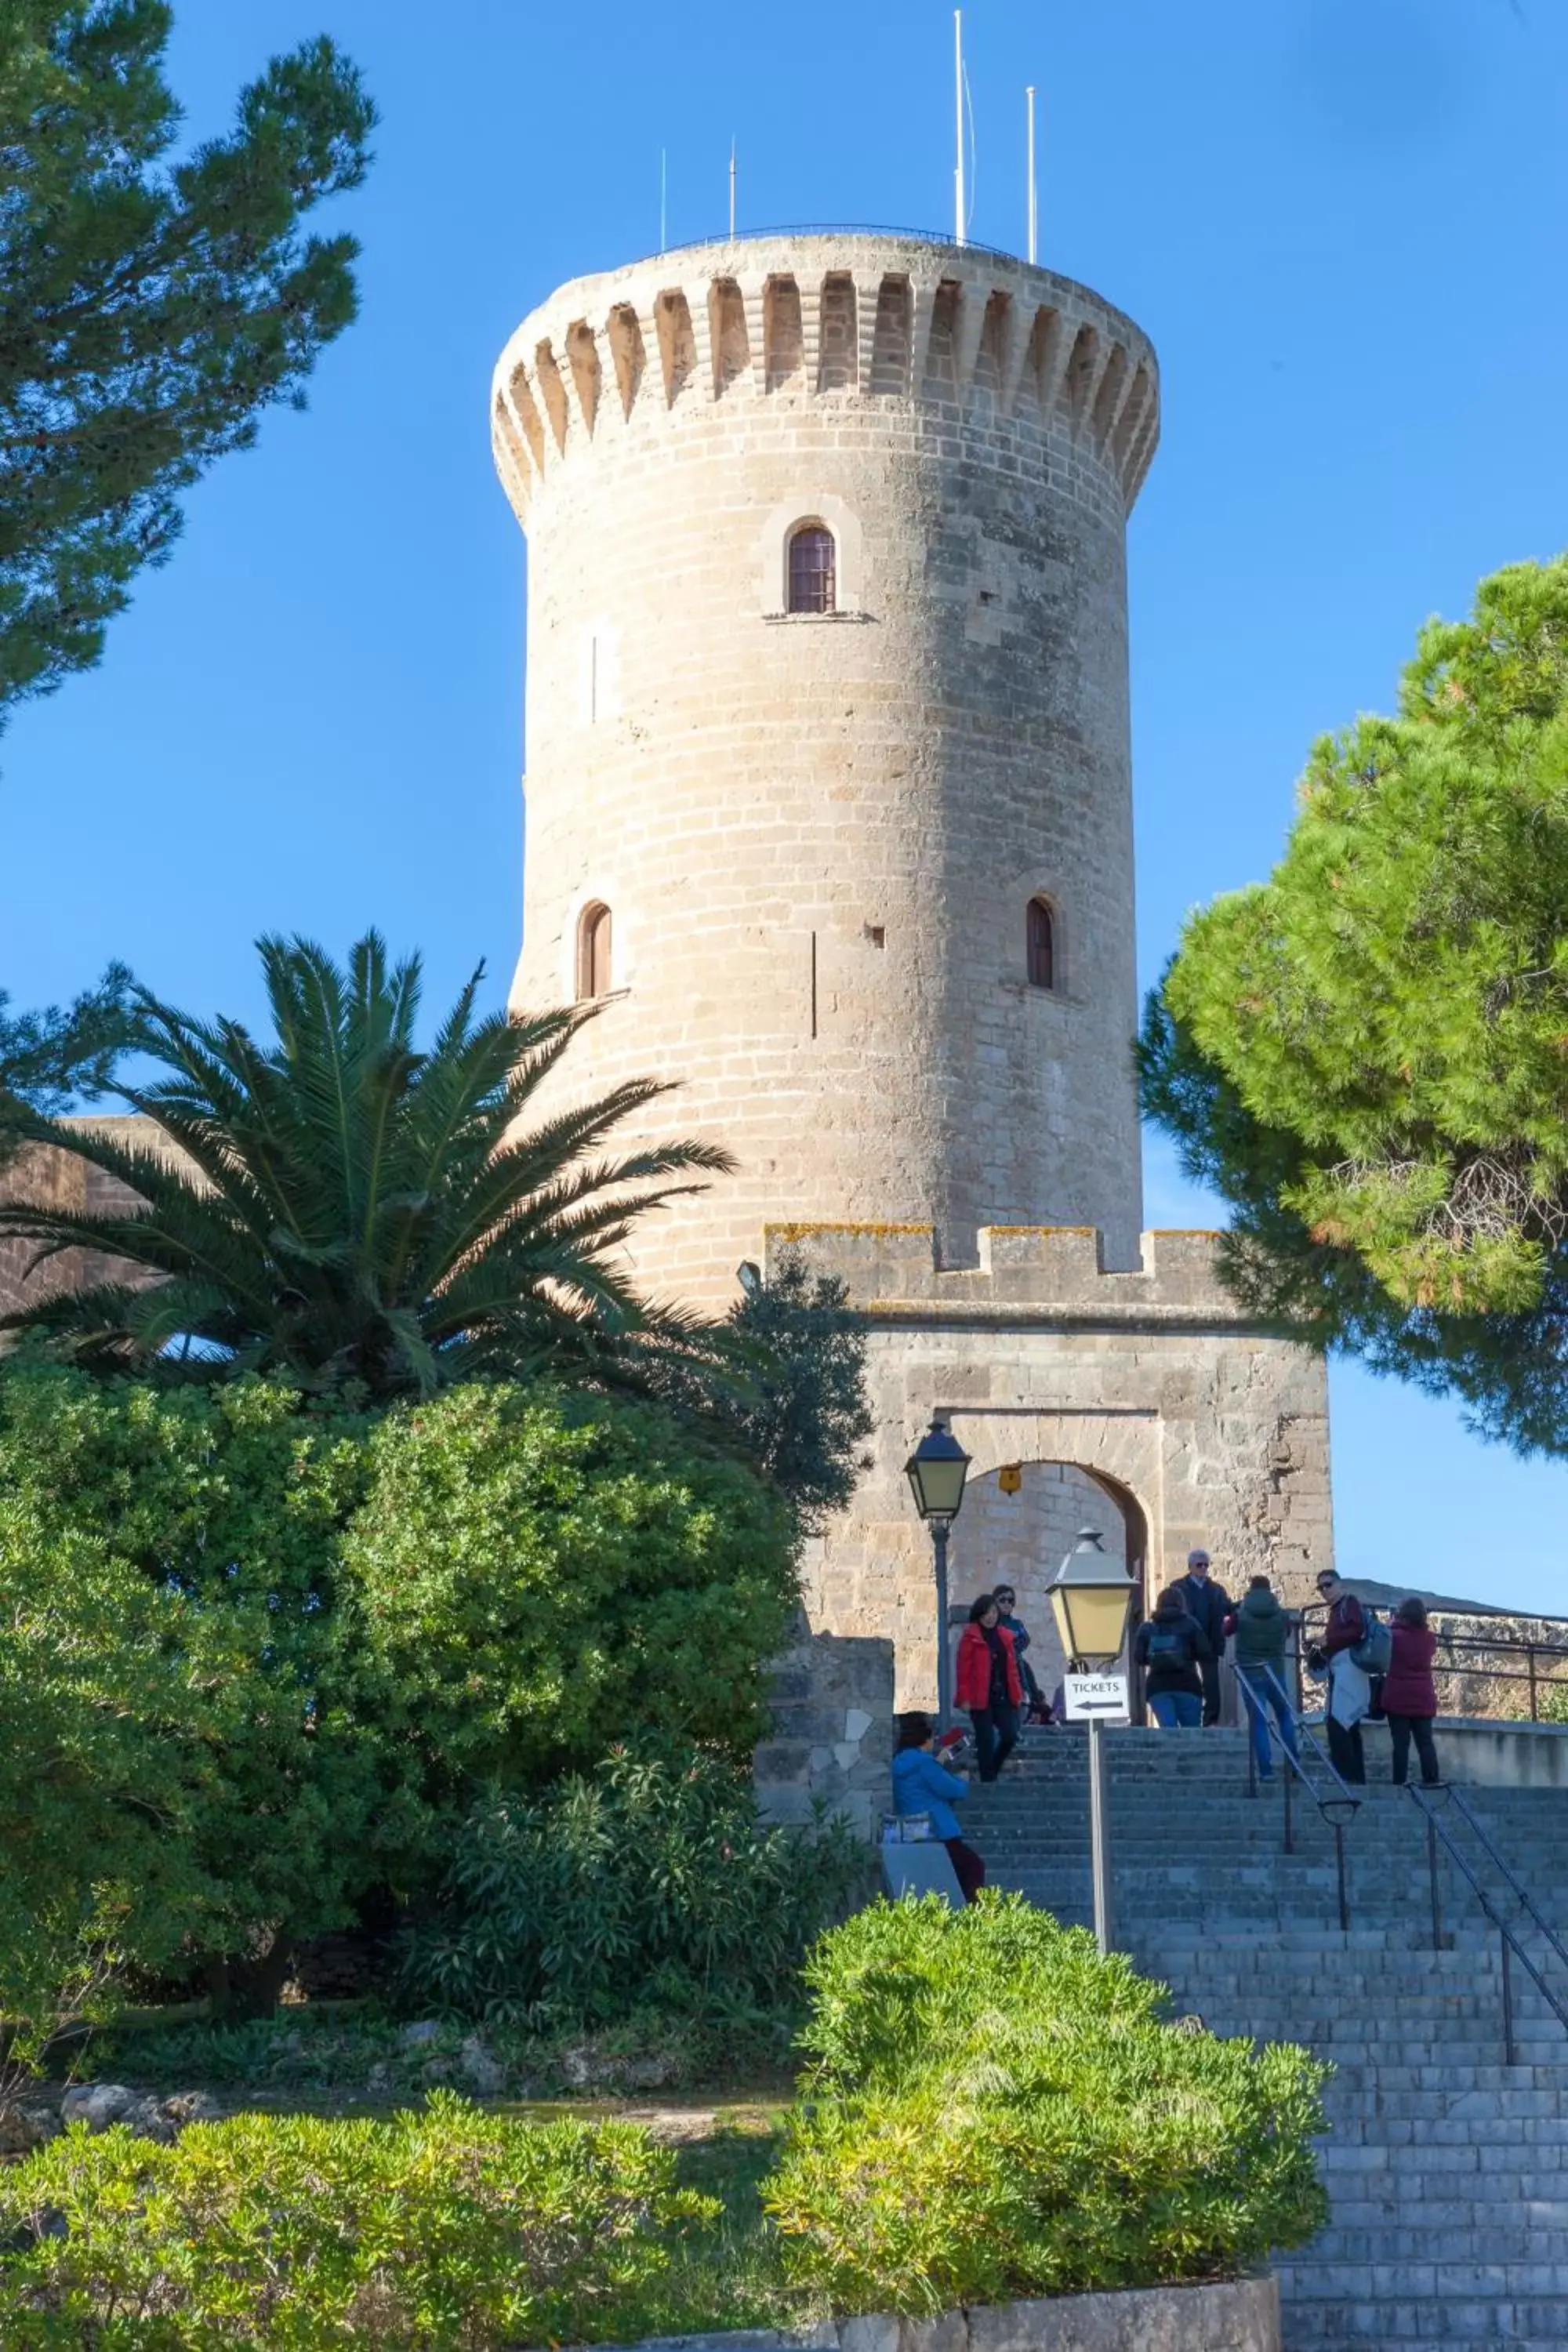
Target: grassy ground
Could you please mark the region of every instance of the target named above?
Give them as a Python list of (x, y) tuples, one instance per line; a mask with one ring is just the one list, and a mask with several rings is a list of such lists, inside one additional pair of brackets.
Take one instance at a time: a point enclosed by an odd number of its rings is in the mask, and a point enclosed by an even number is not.
[(408, 2025), (371, 2002), (301, 2005), (253, 2022), (216, 2023), (184, 2011), (163, 2021), (154, 2012), (100, 2034), (72, 2060), (79, 2078), (114, 2081), (165, 2094), (202, 2087), (228, 2106), (348, 2114), (392, 2110), (444, 2085), (493, 2104), (615, 2113), (657, 2105), (784, 2104), (791, 2094), (787, 2025), (773, 2027), (766, 2037), (721, 2034), (656, 2017), (636, 2018), (591, 2037), (579, 2033), (547, 2037), (433, 2021), (418, 2040), (410, 2041)]
[(708, 2136), (683, 2142), (677, 2159), (683, 2184), (721, 2200), (724, 2215), (705, 2242), (693, 2249), (687, 2279), (678, 2284), (689, 2307), (710, 2306), (707, 2325), (717, 2327), (797, 2326), (821, 2315), (786, 2287), (776, 2243), (763, 2210), (758, 2188), (778, 2152), (778, 2113), (743, 2105), (716, 2111)]

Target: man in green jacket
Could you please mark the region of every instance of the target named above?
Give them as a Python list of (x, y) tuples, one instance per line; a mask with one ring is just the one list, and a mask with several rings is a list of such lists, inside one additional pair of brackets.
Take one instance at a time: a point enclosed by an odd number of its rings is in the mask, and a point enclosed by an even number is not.
[(1299, 1757), (1296, 1726), (1288, 1694), (1287, 1649), (1290, 1619), (1273, 1592), (1266, 1575), (1253, 1575), (1234, 1618), (1234, 1661), (1247, 1711), (1258, 1776), (1267, 1780), (1272, 1774), (1271, 1745), (1265, 1703), (1277, 1722), (1282, 1742), (1292, 1759)]

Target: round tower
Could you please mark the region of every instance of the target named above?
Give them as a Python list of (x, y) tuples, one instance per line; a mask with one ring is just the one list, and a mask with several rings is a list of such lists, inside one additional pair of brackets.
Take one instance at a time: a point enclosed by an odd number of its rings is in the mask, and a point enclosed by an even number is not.
[(647, 1074), (680, 1080), (644, 1129), (727, 1143), (739, 1172), (639, 1230), (635, 1256), (648, 1286), (713, 1304), (778, 1221), (932, 1223), (942, 1264), (972, 1262), (979, 1225), (1099, 1225), (1110, 1265), (1135, 1264), (1141, 1221), (1124, 526), (1159, 434), (1155, 357), (1142, 332), (1085, 288), (1011, 258), (908, 236), (835, 232), (703, 245), (563, 287), (518, 329), (496, 369), (491, 419), (500, 475), (530, 541), (524, 947), (512, 997), (519, 1007), (599, 995), (604, 1007), (568, 1057), (574, 1092)]

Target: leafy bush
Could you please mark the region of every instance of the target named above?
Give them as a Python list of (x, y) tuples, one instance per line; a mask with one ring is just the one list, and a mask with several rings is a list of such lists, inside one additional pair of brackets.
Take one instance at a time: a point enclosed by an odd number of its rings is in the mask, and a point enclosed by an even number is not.
[(420, 1751), (433, 1804), (468, 1803), (477, 1780), (526, 1788), (566, 1769), (590, 1768), (614, 1741), (648, 1730), (703, 1739), (747, 1755), (765, 1724), (763, 1665), (783, 1644), (795, 1592), (793, 1525), (784, 1503), (751, 1472), (701, 1449), (660, 1409), (505, 1384), (459, 1389), (390, 1413), (370, 1440), (370, 1487), (344, 1545), (371, 1654), (396, 1697), (398, 1731)]
[(412, 1941), (405, 1979), (416, 1997), (489, 2021), (593, 2024), (625, 2017), (642, 2003), (741, 2028), (792, 2017), (799, 1967), (812, 1938), (868, 1889), (867, 1850), (842, 1821), (820, 1821), (810, 1832), (762, 1823), (748, 1777), (728, 1759), (695, 1750), (661, 1753), (645, 1748), (616, 1748), (587, 1779), (570, 1780), (537, 1801), (497, 1800), (476, 1810), (462, 1827), (445, 1888), (447, 1914)]
[(268, 2007), (294, 1944), (347, 1924), (374, 1889), (426, 1895), (446, 1856), (445, 1828), (485, 1783), (523, 1788), (595, 1759), (620, 1732), (642, 1724), (746, 1750), (763, 1717), (763, 1664), (780, 1644), (793, 1595), (793, 1521), (764, 1482), (692, 1439), (660, 1409), (503, 1386), (461, 1389), (372, 1423), (256, 1378), (173, 1390), (93, 1381), (79, 1371), (13, 1360), (0, 1374), (0, 2007), (42, 2030), (124, 1958), (149, 1969), (203, 1968), (222, 1999)]
[(821, 1940), (805, 1969), (814, 2008), (801, 2042), (816, 2062), (764, 2198), (781, 2232), (790, 2278), (828, 2294), (838, 2310), (931, 2312), (960, 2305), (1233, 2274), (1309, 2239), (1328, 2217), (1310, 2141), (1322, 2125), (1319, 2093), (1327, 2070), (1302, 2049), (1221, 2041), (1162, 2021), (1163, 1991), (1118, 1957), (1100, 1959), (1087, 1931), (1066, 1928), (1016, 1897), (991, 1898), (955, 1915), (935, 1898), (870, 1907)]
[(849, 1306), (847, 1286), (840, 1276), (813, 1272), (797, 1248), (780, 1251), (765, 1282), (744, 1286), (723, 1328), (738, 1379), (714, 1381), (710, 1368), (670, 1356), (658, 1370), (656, 1391), (678, 1411), (713, 1429), (718, 1438), (763, 1472), (793, 1506), (803, 1532), (816, 1533), (831, 1513), (847, 1507), (868, 1459), (864, 1446), (875, 1425), (867, 1386), (868, 1325)]
[(205, 1888), (186, 1843), (167, 1831), (188, 1828), (197, 1803), (189, 1771), (144, 1736), (145, 1720), (183, 1718), (194, 1729), (208, 1714), (188, 1658), (163, 1654), (163, 1631), (177, 1605), (87, 1542), (46, 1545), (41, 1530), (18, 1544), (28, 1515), (0, 1510), (0, 2015), (9, 2021), (11, 2060), (30, 2061), (67, 2017), (100, 2015), (113, 2003), (128, 1951), (156, 1962), (172, 1957)]
[(161, 2352), (220, 2343), (300, 2352), (373, 2343), (438, 2352), (636, 2336), (668, 2320), (678, 2276), (680, 2316), (702, 2284), (683, 2256), (719, 2213), (716, 2201), (677, 2186), (675, 2158), (630, 2125), (532, 2124), (484, 2114), (444, 2094), (425, 2111), (381, 2123), (247, 2116), (187, 2129), (174, 2146), (157, 2146), (118, 2128), (93, 2138), (79, 2127), (0, 2174), (0, 2334), (10, 2352), (98, 2344)]
[[(0, 1841), (9, 1857), (37, 1843), (79, 1887), (106, 1889), (75, 1904), (89, 1944), (115, 1924), (128, 1951), (146, 1964), (168, 1958), (167, 1906), (142, 1897), (177, 1880), (193, 1950), (265, 1976), (280, 1935), (311, 1935), (345, 1922), (390, 1823), (383, 1767), (397, 1760), (373, 1739), (362, 1649), (334, 1597), (336, 1534), (361, 1486), (362, 1434), (345, 1417), (301, 1412), (297, 1396), (257, 1381), (165, 1394), (123, 1383), (107, 1389), (62, 1368), (16, 1365), (0, 1377), (0, 1608), (36, 1636), (0, 1673), (12, 1696), (10, 1744), (32, 1742), (40, 1768), (30, 1784), (6, 1772)], [(57, 1654), (33, 1706), (38, 1647)], [(113, 1894), (146, 1873), (128, 1909)], [(116, 1833), (100, 1848), (105, 1820), (119, 1819)]]

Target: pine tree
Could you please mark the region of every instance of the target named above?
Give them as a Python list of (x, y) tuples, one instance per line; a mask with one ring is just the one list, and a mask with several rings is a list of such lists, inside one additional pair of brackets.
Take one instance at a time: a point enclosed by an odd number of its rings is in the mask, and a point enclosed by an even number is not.
[(1226, 897), (1192, 919), (1146, 1015), (1140, 1053), (1145, 1109), (1175, 1138), (1188, 1172), (1217, 1188), (1235, 1212), (1222, 1262), (1242, 1302), (1321, 1345), (1343, 1349), (1466, 1402), (1478, 1427), (1522, 1449), (1568, 1452), (1568, 560), (1512, 567), (1481, 583), (1473, 621), (1426, 625), (1393, 717), (1367, 717), (1313, 748), (1287, 852), (1268, 882)]
[(12, 1015), (6, 992), (0, 991), (0, 1170), (15, 1154), (29, 1120), (58, 1117), (82, 1099), (93, 1099), (109, 1091), (117, 1058), (132, 1039), (132, 978), (123, 965), (110, 965), (97, 986), (64, 1007), (55, 1006)]
[(240, 95), (234, 131), (176, 155), (181, 111), (163, 76), (173, 13), (165, 0), (0, 0), (0, 724), (17, 700), (48, 691), (100, 657), (106, 623), (125, 606), (136, 572), (167, 556), (180, 527), (180, 497), (217, 456), (254, 441), (261, 411), (279, 399), (298, 403), (315, 358), (354, 316), (353, 239), (302, 236), (303, 215), (363, 177), (374, 112), (355, 70), (324, 37), (275, 59)]

